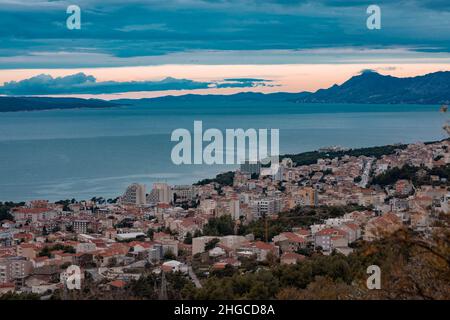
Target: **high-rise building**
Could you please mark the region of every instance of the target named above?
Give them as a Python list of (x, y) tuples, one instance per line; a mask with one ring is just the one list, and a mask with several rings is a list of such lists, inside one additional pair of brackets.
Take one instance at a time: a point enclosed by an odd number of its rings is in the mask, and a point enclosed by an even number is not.
[(176, 185), (172, 187), (172, 193), (175, 200), (176, 198), (176, 202), (181, 202), (190, 201), (194, 199), (196, 195), (196, 192), (194, 186), (188, 185)]
[(165, 183), (155, 183), (151, 192), (148, 196), (147, 199), (149, 203), (171, 203), (173, 199), (171, 189), (169, 185)]
[(291, 158), (283, 158), (281, 162), (281, 165), (286, 168), (290, 168), (294, 167), (294, 164)]
[(282, 203), (281, 199), (277, 198), (265, 198), (263, 199), (253, 200), (251, 203), (252, 211), (254, 219), (255, 218), (259, 218), (265, 215), (266, 216), (270, 216), (279, 213), (281, 210)]
[(297, 195), (299, 202), (300, 205), (307, 206), (317, 206), (318, 204), (318, 193), (317, 189), (310, 187), (305, 187), (297, 191)]
[(246, 174), (252, 175), (253, 174), (258, 174), (259, 176), (261, 169), (261, 163), (258, 161), (249, 161), (247, 160), (240, 164), (240, 172)]
[(123, 195), (121, 199), (121, 203), (125, 204), (134, 205), (142, 205), (146, 204), (146, 190), (145, 185), (136, 183), (134, 183), (128, 187)]
[(262, 168), (260, 174), (260, 176), (269, 176), (271, 177), (273, 181), (279, 181), (283, 180), (283, 177), (284, 167), (279, 165), (280, 164), (271, 164), (271, 166), (267, 168)]
[(226, 215), (230, 215), (232, 219), (236, 220), (239, 219), (240, 215), (240, 203), (238, 198), (236, 197), (232, 197), (234, 198), (226, 198), (219, 201), (215, 211), (218, 216)]
[(32, 271), (33, 267), (32, 262), (22, 257), (9, 257), (0, 259), (0, 284), (10, 282), (18, 279), (22, 279), (29, 275)]
[(88, 220), (75, 220), (72, 222), (73, 230), (78, 234), (84, 234), (88, 232), (90, 221)]

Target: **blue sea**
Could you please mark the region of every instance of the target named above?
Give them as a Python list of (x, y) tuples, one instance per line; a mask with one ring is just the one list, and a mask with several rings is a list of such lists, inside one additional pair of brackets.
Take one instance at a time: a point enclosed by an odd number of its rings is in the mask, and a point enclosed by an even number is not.
[(66, 198), (89, 199), (96, 195), (111, 198), (121, 195), (129, 183), (137, 182), (145, 184), (149, 190), (153, 182), (166, 182), (170, 184), (189, 184), (233, 168), (233, 166), (183, 165), (177, 166), (172, 163), (170, 156), (175, 142), (170, 141), (172, 130), (179, 128), (193, 129), (193, 120), (202, 120), (204, 128), (234, 129), (239, 128), (275, 128), (280, 130), (280, 153), (295, 153), (314, 150), (325, 146), (338, 145), (346, 147), (360, 147), (439, 140), (445, 138), (442, 127), (446, 119), (444, 114), (439, 112), (439, 106), (409, 105), (334, 105), (279, 103), (247, 103), (214, 105), (202, 103), (177, 103), (167, 104), (145, 101), (138, 104), (108, 109), (82, 109), (27, 112), (0, 113), (0, 201), (18, 201), (36, 199), (48, 199), (53, 201)]

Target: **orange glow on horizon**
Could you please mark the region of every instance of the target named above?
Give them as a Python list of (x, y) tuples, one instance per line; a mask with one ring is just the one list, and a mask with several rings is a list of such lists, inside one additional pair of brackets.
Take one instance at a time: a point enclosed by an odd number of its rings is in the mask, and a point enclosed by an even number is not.
[(11, 81), (19, 81), (42, 73), (52, 75), (53, 77), (64, 76), (80, 72), (96, 77), (98, 81), (155, 81), (168, 77), (189, 79), (197, 81), (215, 81), (227, 78), (260, 78), (270, 80), (274, 86), (266, 86), (247, 88), (239, 88), (188, 90), (154, 91), (146, 92), (130, 92), (119, 94), (82, 95), (64, 95), (90, 98), (94, 97), (104, 99), (133, 98), (155, 97), (166, 95), (177, 95), (190, 93), (205, 94), (230, 94), (251, 91), (268, 93), (273, 92), (290, 92), (315, 91), (321, 88), (327, 88), (335, 84), (341, 84), (364, 69), (373, 69), (382, 74), (400, 77), (410, 77), (438, 71), (450, 71), (450, 64), (441, 64), (419, 63), (413, 64), (373, 63), (371, 64), (294, 64), (260, 65), (167, 65), (132, 67), (71, 69), (13, 69), (0, 71), (0, 83)]

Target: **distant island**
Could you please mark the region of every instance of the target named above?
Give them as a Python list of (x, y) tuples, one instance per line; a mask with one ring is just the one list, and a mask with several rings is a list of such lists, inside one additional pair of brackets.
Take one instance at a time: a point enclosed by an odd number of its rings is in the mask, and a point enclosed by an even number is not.
[(321, 89), (315, 92), (285, 93), (281, 92), (268, 94), (247, 92), (230, 95), (200, 95), (190, 94), (179, 96), (167, 96), (155, 98), (135, 99), (122, 99), (107, 101), (95, 99), (61, 98), (33, 97), (0, 97), (0, 112), (46, 110), (57, 109), (92, 108), (107, 108), (120, 106), (147, 103), (155, 103), (159, 104), (164, 103), (190, 102), (236, 104), (250, 102), (314, 103), (385, 104), (450, 104), (450, 71), (442, 71), (414, 77), (400, 78), (387, 75), (382, 75), (372, 70), (366, 70), (360, 74), (352, 77), (341, 85), (334, 85), (327, 89)]
[(0, 112), (32, 111), (37, 111), (57, 109), (66, 109), (89, 108), (107, 108), (119, 106), (115, 103), (98, 99), (63, 98), (39, 97), (16, 97), (2, 96), (0, 99)]

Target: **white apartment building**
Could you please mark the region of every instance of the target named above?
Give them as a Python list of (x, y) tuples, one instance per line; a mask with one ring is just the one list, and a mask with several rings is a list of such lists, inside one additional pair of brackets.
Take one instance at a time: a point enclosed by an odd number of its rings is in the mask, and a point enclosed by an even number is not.
[(171, 203), (173, 199), (172, 191), (169, 185), (165, 183), (155, 183), (151, 192), (148, 196), (147, 199), (149, 203)]
[(87, 233), (89, 227), (90, 221), (88, 220), (75, 220), (72, 222), (73, 230), (78, 234), (83, 234)]
[(23, 207), (15, 209), (11, 212), (16, 222), (24, 222), (28, 221), (33, 222), (42, 221), (46, 221), (54, 219), (57, 215), (57, 212), (55, 210), (48, 208), (32, 208)]
[(134, 205), (142, 205), (146, 204), (146, 190), (145, 185), (136, 183), (134, 183), (128, 187), (123, 195), (121, 199), (121, 203), (123, 204)]
[(261, 163), (258, 161), (249, 161), (247, 160), (240, 164), (240, 172), (246, 174), (252, 175), (253, 174), (258, 174), (259, 176), (261, 169)]
[(278, 213), (281, 211), (282, 203), (281, 199), (277, 198), (268, 198), (264, 199), (252, 200), (251, 205), (253, 212), (253, 216), (256, 218), (260, 218), (264, 215), (270, 216)]
[(202, 212), (209, 215), (213, 215), (217, 206), (217, 201), (213, 199), (203, 199), (205, 200), (201, 200), (199, 208)]
[(240, 203), (239, 199), (235, 198), (230, 198), (232, 199), (224, 199), (219, 201), (216, 208), (216, 212), (215, 212), (218, 216), (225, 215), (230, 215), (232, 219), (236, 220), (239, 219), (240, 215)]
[(175, 185), (172, 189), (172, 195), (176, 198), (176, 202), (181, 202), (190, 201), (194, 199), (196, 195), (195, 189), (194, 186), (188, 185)]
[(22, 257), (12, 257), (0, 259), (0, 283), (8, 283), (14, 281), (12, 280), (21, 279), (29, 275), (32, 271), (32, 262), (27, 260)]

